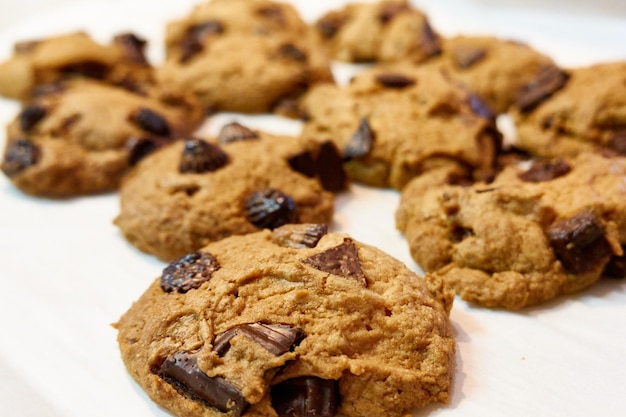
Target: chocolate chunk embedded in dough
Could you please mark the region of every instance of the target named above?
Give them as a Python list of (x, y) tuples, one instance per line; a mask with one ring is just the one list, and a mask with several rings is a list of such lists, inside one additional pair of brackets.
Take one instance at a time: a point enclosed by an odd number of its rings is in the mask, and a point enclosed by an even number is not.
[(237, 335), (243, 335), (261, 346), (276, 356), (279, 356), (292, 350), (300, 343), (305, 336), (301, 329), (295, 328), (291, 325), (281, 324), (250, 323), (238, 325), (216, 336), (213, 343), (213, 350), (217, 352), (219, 356), (224, 356), (230, 348), (230, 340)]
[(41, 150), (36, 144), (29, 140), (25, 139), (18, 139), (9, 144), (5, 154), (4, 160), (1, 165), (2, 171), (9, 177), (15, 176), (26, 169), (34, 165), (39, 161), (41, 154)]
[(279, 246), (298, 249), (305, 248), (314, 248), (322, 237), (328, 232), (328, 226), (325, 224), (289, 224), (276, 228), (273, 232), (273, 236), (272, 241)]
[(293, 198), (276, 189), (265, 189), (254, 192), (246, 199), (245, 206), (248, 213), (248, 220), (257, 227), (272, 229), (294, 221), (296, 208)]
[(170, 131), (169, 124), (165, 118), (149, 108), (141, 108), (131, 115), (131, 120), (139, 127), (143, 130), (150, 133), (161, 136), (170, 136)]
[(23, 132), (28, 132), (32, 130), (35, 126), (38, 123), (45, 117), (47, 113), (47, 109), (40, 105), (32, 105), (24, 107), (20, 113), (19, 118), (20, 127)]
[(279, 417), (333, 417), (337, 414), (341, 400), (337, 381), (324, 379), (312, 376), (305, 376), (287, 380), (272, 387), (271, 392), (272, 405)]
[(343, 244), (307, 258), (304, 262), (322, 271), (344, 277), (353, 279), (367, 287), (367, 282), (360, 263), (356, 246), (350, 238), (345, 238)]
[(349, 160), (350, 159), (361, 157), (367, 155), (371, 150), (373, 146), (375, 138), (374, 132), (371, 128), (367, 119), (363, 118), (360, 123), (358, 129), (351, 138), (344, 150), (344, 158)]
[(533, 81), (521, 87), (516, 96), (516, 106), (522, 112), (528, 112), (532, 110), (559, 90), (565, 86), (569, 78), (568, 74), (556, 67), (552, 66), (545, 66), (538, 71)]
[(232, 122), (223, 126), (218, 135), (218, 142), (223, 144), (243, 140), (258, 139), (259, 135), (255, 132), (247, 127), (240, 124), (236, 122)]
[(216, 259), (212, 254), (204, 252), (193, 252), (182, 257), (174, 261), (163, 270), (160, 283), (162, 289), (166, 292), (176, 291), (180, 293), (185, 293), (192, 289), (197, 289), (205, 282), (210, 280), (214, 272), (220, 269), (220, 265)]
[(382, 85), (388, 88), (402, 89), (413, 85), (416, 83), (415, 79), (405, 76), (401, 74), (393, 73), (383, 73), (376, 76), (376, 81)]
[(182, 154), (178, 170), (182, 173), (204, 173), (214, 171), (224, 166), (228, 163), (229, 159), (228, 155), (218, 146), (212, 144), (200, 139), (194, 138), (186, 141)]
[(546, 160), (537, 160), (533, 161), (531, 167), (527, 170), (519, 174), (518, 177), (524, 181), (529, 182), (543, 182), (552, 180), (565, 175), (571, 171), (571, 167), (564, 161), (559, 159), (554, 161)]

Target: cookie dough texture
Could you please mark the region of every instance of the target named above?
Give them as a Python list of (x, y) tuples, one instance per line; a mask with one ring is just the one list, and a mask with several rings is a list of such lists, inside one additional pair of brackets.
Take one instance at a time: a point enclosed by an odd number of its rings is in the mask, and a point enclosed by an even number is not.
[[(292, 224), (272, 231), (267, 230), (243, 236), (234, 236), (211, 244), (198, 253), (210, 253), (219, 267), (203, 278), (207, 281), (186, 292), (164, 292), (158, 278), (121, 318), (116, 325), (122, 358), (130, 374), (155, 402), (177, 416), (264, 416), (271, 417), (291, 415), (281, 406), (285, 396), (276, 393), (280, 386), (292, 386), (293, 381), (323, 381), (330, 392), (322, 401), (324, 406), (336, 410), (307, 415), (375, 416), (410, 416), (413, 409), (436, 401), (447, 402), (450, 394), (455, 345), (447, 314), (452, 295), (444, 291), (434, 295), (427, 287), (436, 288), (439, 284), (434, 277), (429, 285), (400, 262), (376, 248), (354, 241), (345, 235), (327, 234), (303, 247), (295, 248), (284, 237), (284, 228), (294, 229)], [(226, 383), (231, 386), (232, 402), (224, 401), (222, 411), (190, 394), (195, 381), (183, 383), (163, 376), (164, 361), (176, 354), (184, 356), (190, 353), (197, 359), (196, 373), (210, 385)], [(266, 347), (268, 339), (262, 335), (251, 335), (241, 330), (224, 345), (223, 335), (257, 323), (298, 330), (302, 339), (275, 351), (276, 346)], [(307, 391), (294, 388), (302, 399), (300, 407), (315, 407), (320, 393), (314, 386)], [(326, 261), (343, 267), (332, 268)]]
[(311, 28), (303, 21), (294, 7), (288, 4), (264, 0), (247, 1), (243, 0), (213, 0), (196, 6), (187, 17), (169, 24), (166, 31), (166, 62), (157, 74), (161, 81), (195, 94), (209, 111), (233, 111), (249, 113), (275, 112), (294, 117), (294, 106), (298, 99), (310, 86), (320, 82), (332, 82), (333, 78), (330, 69), (330, 61)]
[(430, 59), (441, 52), (441, 42), (440, 37), (430, 24), (426, 15), (406, 1), (380, 1), (369, 3), (351, 3), (342, 8), (328, 12), (319, 18), (315, 25), (317, 32), (332, 56), (337, 60), (351, 62), (396, 62), (402, 60), (409, 60), (416, 63)]
[(118, 188), (122, 178), (133, 164), (150, 151), (193, 131), (201, 122), (203, 114), (198, 103), (192, 99), (166, 90), (153, 88), (147, 93), (135, 93), (125, 89), (85, 79), (78, 79), (55, 84), (53, 89), (26, 102), (17, 116), (7, 127), (7, 142), (1, 169), (16, 186), (28, 194), (50, 197), (70, 197), (114, 190)]
[(626, 241), (626, 204), (624, 182), (626, 175), (626, 162), (624, 158), (585, 153), (573, 158), (562, 160), (542, 160), (506, 167), (491, 184), (477, 184), (468, 187), (449, 185), (445, 172), (437, 172), (415, 179), (404, 189), (396, 216), (397, 226), (405, 235), (413, 258), (423, 269), (439, 276), (464, 299), (484, 306), (516, 309), (550, 300), (561, 294), (578, 291), (591, 285), (624, 256), (622, 246)]
[(226, 155), (224, 165), (207, 172), (181, 172), (181, 160), (187, 142), (176, 143), (144, 159), (125, 180), (121, 188), (121, 210), (115, 221), (126, 238), (139, 249), (165, 260), (170, 260), (204, 246), (210, 242), (235, 234), (245, 234), (255, 232), (261, 229), (249, 219), (251, 204), (247, 202), (253, 193), (265, 190), (275, 190), (292, 199), (293, 207), (282, 210), (278, 202), (272, 201), (269, 194), (258, 202), (261, 217), (264, 209), (284, 214), (295, 223), (305, 222), (328, 223), (332, 219), (334, 200), (333, 194), (324, 190), (316, 179), (307, 177), (289, 166), (289, 158), (303, 153), (304, 149), (295, 138), (256, 132), (257, 137), (225, 143), (209, 142)]
[(445, 165), (462, 165), (471, 177), (481, 178), (491, 171), (494, 159), (500, 147), (501, 137), (490, 115), (476, 96), (459, 87), (436, 69), (402, 64), (394, 64), (386, 66), (378, 66), (365, 70), (354, 78), (348, 86), (321, 85), (311, 90), (302, 101), (301, 106), (306, 121), (301, 135), (304, 141), (332, 140), (344, 154), (346, 171), (353, 180), (375, 186), (401, 189), (410, 179), (432, 169)]
[(565, 87), (529, 113), (517, 113), (516, 118), (518, 137), (518, 146), (533, 154), (548, 157), (575, 155), (584, 151), (598, 150), (621, 154), (626, 154), (626, 62), (610, 62), (567, 70), (570, 77)]

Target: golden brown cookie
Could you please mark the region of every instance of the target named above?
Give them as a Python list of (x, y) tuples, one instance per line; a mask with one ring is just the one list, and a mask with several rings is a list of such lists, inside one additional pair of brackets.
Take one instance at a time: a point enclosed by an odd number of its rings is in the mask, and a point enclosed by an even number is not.
[(445, 165), (461, 165), (472, 176), (479, 178), (492, 169), (493, 162), (500, 145), (500, 136), (492, 119), (476, 96), (457, 86), (436, 69), (402, 64), (369, 68), (355, 77), (348, 86), (321, 85), (311, 90), (304, 98), (301, 106), (306, 121), (302, 134), (303, 140), (314, 141), (332, 140), (343, 153), (346, 162), (345, 167), (352, 179), (370, 185), (400, 189), (412, 178), (426, 171)]
[(624, 275), (622, 245), (626, 244), (626, 189), (623, 182), (626, 177), (626, 158), (584, 153), (571, 159), (541, 160), (507, 166), (491, 184), (476, 184), (471, 186), (447, 185), (446, 173), (438, 172), (415, 179), (405, 187), (396, 215), (397, 227), (405, 234), (413, 258), (423, 269), (440, 277), (464, 299), (484, 306), (516, 309), (544, 302), (563, 294), (578, 291), (593, 284), (603, 275)]
[[(306, 171), (303, 167), (316, 168), (327, 164), (325, 157), (318, 158), (313, 165), (303, 165), (302, 160), (308, 155), (308, 161), (314, 161), (310, 154), (294, 137), (276, 136), (252, 130), (235, 123), (226, 125), (216, 140), (189, 139), (172, 145), (142, 160), (137, 167), (125, 180), (121, 188), (121, 210), (115, 221), (126, 238), (139, 249), (165, 260), (170, 260), (231, 235), (252, 233), (263, 228), (274, 228), (286, 223), (316, 222), (327, 223), (332, 219), (334, 199), (332, 193), (325, 191), (312, 172)], [(340, 166), (341, 161), (335, 158), (334, 163)]]
[(78, 79), (64, 83), (55, 84), (53, 89), (25, 103), (21, 111), (7, 128), (7, 142), (1, 169), (17, 187), (29, 194), (50, 197), (69, 197), (115, 190), (128, 169), (144, 156), (155, 149), (193, 131), (202, 120), (203, 114), (198, 103), (187, 97), (160, 89), (152, 89), (146, 94), (135, 93), (125, 89), (84, 79)]
[(174, 261), (121, 318), (116, 325), (122, 358), (130, 374), (155, 402), (176, 416), (290, 417), (296, 415), (319, 416), (363, 416), (402, 417), (431, 402), (448, 402), (454, 365), (455, 344), (447, 314), (452, 303), (452, 294), (444, 290), (432, 293), (430, 289), (441, 288), (441, 282), (432, 277), (420, 278), (403, 264), (380, 250), (339, 234), (327, 234), (323, 224), (284, 225), (274, 230), (227, 238)]

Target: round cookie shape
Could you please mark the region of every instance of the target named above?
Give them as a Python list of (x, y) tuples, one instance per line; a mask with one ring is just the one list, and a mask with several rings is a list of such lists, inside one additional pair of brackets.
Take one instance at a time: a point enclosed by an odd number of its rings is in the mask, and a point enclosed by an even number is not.
[(501, 137), (490, 114), (484, 114), (484, 108), (476, 96), (457, 86), (436, 69), (431, 67), (417, 67), (405, 64), (383, 65), (365, 70), (354, 78), (348, 86), (320, 85), (309, 91), (300, 104), (306, 121), (301, 135), (303, 140), (314, 142), (332, 140), (343, 153), (346, 171), (353, 180), (375, 186), (401, 189), (410, 179), (432, 169), (449, 165), (459, 165), (464, 167), (469, 177), (482, 178), (492, 171), (494, 159), (501, 144)]
[(144, 156), (159, 147), (193, 131), (201, 122), (203, 115), (200, 107), (194, 99), (160, 89), (152, 88), (149, 94), (134, 93), (125, 89), (89, 80), (76, 80), (54, 85), (55, 89), (24, 104), (22, 110), (7, 128), (7, 143), (1, 167), (3, 171), (16, 186), (28, 194), (49, 197), (70, 197), (104, 192), (117, 189), (128, 169)]
[[(401, 417), (431, 402), (447, 402), (450, 394), (455, 345), (448, 317), (453, 295), (441, 287), (441, 282), (432, 277), (420, 278), (403, 264), (380, 250), (358, 242), (345, 235), (326, 233), (325, 226), (317, 224), (299, 224), (224, 239), (172, 263), (120, 319), (116, 325), (122, 358), (130, 374), (155, 402), (177, 416), (291, 416), (296, 415)], [(183, 291), (171, 287), (171, 281), (185, 285), (188, 279), (195, 280), (194, 288)], [(170, 281), (174, 273), (183, 280)]]
[(626, 149), (626, 62), (608, 62), (584, 67), (568, 69), (569, 79), (565, 87), (531, 111), (525, 113), (519, 112), (515, 113), (518, 141), (517, 146), (526, 150), (532, 154), (546, 157), (573, 156), (584, 151), (599, 151), (625, 155)]
[(316, 21), (315, 28), (333, 58), (348, 62), (395, 62), (408, 59), (413, 62), (421, 62), (436, 56), (441, 52), (440, 37), (430, 24), (426, 15), (405, 0), (387, 0), (371, 3), (351, 3), (340, 9), (327, 12)]
[(404, 233), (414, 259), (423, 269), (440, 277), (464, 299), (487, 307), (516, 309), (545, 302), (560, 295), (578, 291), (590, 286), (604, 275), (626, 276), (626, 271), (616, 269), (624, 257), (623, 246), (626, 242), (626, 199), (623, 184), (626, 173), (626, 158), (584, 153), (569, 159), (536, 160), (506, 167), (490, 184), (479, 183), (469, 186), (451, 185), (443, 172), (434, 172), (414, 180), (405, 187), (396, 215), (396, 227)]
[[(294, 137), (276, 136), (248, 129), (240, 125), (234, 130), (231, 125), (226, 125), (217, 140), (190, 139), (174, 144), (145, 158), (124, 181), (121, 190), (121, 208), (115, 222), (127, 239), (139, 249), (165, 260), (170, 260), (231, 235), (252, 233), (264, 228), (273, 229), (286, 223), (301, 223), (305, 222), (328, 223), (332, 219), (334, 200), (333, 194), (325, 190), (314, 175), (305, 174), (291, 161), (309, 153)], [(324, 164), (326, 160), (318, 160), (318, 164)], [(241, 135), (243, 128), (249, 134)]]
[(146, 87), (153, 84), (153, 69), (147, 60), (145, 54), (146, 41), (132, 33), (121, 33), (115, 36), (110, 44), (102, 45), (96, 42), (86, 32), (75, 32), (42, 39), (20, 42), (15, 45), (13, 56), (0, 64), (0, 95), (24, 101), (38, 94), (38, 89), (60, 81), (77, 78), (88, 78), (126, 88), (132, 91), (144, 91)]

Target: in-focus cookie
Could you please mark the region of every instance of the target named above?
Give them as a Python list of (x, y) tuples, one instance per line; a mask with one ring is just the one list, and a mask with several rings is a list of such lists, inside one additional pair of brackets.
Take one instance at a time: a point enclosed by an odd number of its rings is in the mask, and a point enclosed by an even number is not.
[(328, 12), (318, 19), (315, 26), (326, 47), (334, 59), (350, 62), (394, 62), (402, 60), (409, 60), (413, 62), (421, 62), (436, 56), (441, 52), (440, 37), (429, 23), (427, 16), (421, 11), (416, 9), (406, 0), (390, 0), (370, 3), (351, 3), (340, 9)]
[(214, 0), (197, 5), (187, 17), (167, 25), (166, 40), (167, 60), (158, 73), (160, 81), (195, 94), (209, 111), (233, 111), (250, 113), (275, 112), (296, 118), (295, 108), (298, 98), (312, 85), (319, 82), (329, 82), (333, 80), (330, 68), (330, 61), (311, 28), (305, 24), (292, 5), (265, 0), (248, 1), (242, 0)]
[(370, 68), (357, 75), (348, 86), (320, 85), (310, 91), (302, 101), (302, 110), (306, 121), (302, 134), (303, 140), (316, 141), (333, 140), (346, 158), (346, 169), (352, 179), (370, 185), (400, 189), (412, 178), (424, 172), (441, 166), (460, 165), (468, 172), (468, 177), (480, 178), (491, 173), (493, 162), (500, 145), (501, 137), (489, 112), (476, 96), (457, 86), (436, 69), (397, 64)]
[(626, 62), (612, 62), (567, 70), (570, 77), (565, 87), (530, 112), (517, 112), (517, 126), (518, 146), (533, 154), (548, 157), (574, 155), (584, 151), (598, 150), (622, 154), (626, 154)]
[(73, 78), (89, 78), (119, 86), (135, 91), (143, 91), (145, 86), (153, 83), (153, 71), (144, 54), (146, 41), (131, 33), (117, 34), (109, 45), (97, 44), (86, 32), (77, 32), (36, 40), (19, 42), (14, 47), (13, 56), (0, 64), (0, 95), (25, 101), (33, 94), (38, 94), (37, 87)]
[(164, 144), (192, 132), (201, 122), (203, 114), (198, 103), (184, 96), (163, 90), (152, 89), (148, 94), (138, 94), (125, 89), (85, 79), (56, 84), (46, 93), (26, 102), (21, 111), (7, 128), (7, 142), (1, 169), (15, 185), (28, 194), (51, 197), (69, 197), (115, 190), (128, 169), (144, 156)]
[[(144, 159), (125, 180), (121, 188), (121, 210), (115, 222), (129, 241), (141, 250), (165, 260), (170, 260), (231, 235), (252, 233), (264, 228), (273, 229), (283, 224), (308, 222), (327, 223), (332, 219), (334, 199), (332, 193), (325, 190), (314, 176), (316, 171), (326, 171), (328, 162), (342, 165), (339, 158), (326, 159), (325, 154), (312, 155), (294, 137), (276, 136), (252, 130), (235, 123), (225, 126), (216, 141), (193, 138), (170, 146)], [(303, 160), (311, 161), (311, 165), (303, 164)]]
[(405, 234), (413, 258), (426, 271), (433, 272), (457, 291), (463, 299), (489, 307), (515, 309), (544, 302), (562, 294), (574, 292), (590, 286), (609, 270), (611, 275), (624, 274), (624, 270), (616, 272), (624, 254), (622, 246), (626, 243), (626, 159), (585, 153), (570, 159), (538, 160), (505, 168), (492, 183), (469, 186), (446, 185), (447, 179), (441, 172), (415, 179), (405, 187), (396, 215), (397, 227)]
[(557, 66), (551, 58), (520, 42), (500, 39), (493, 37), (467, 36), (458, 36), (442, 40), (442, 53), (439, 58), (431, 62), (435, 65), (441, 66), (445, 72), (454, 79), (460, 81), (483, 100), (495, 113), (506, 113), (512, 106), (523, 111), (530, 110), (564, 86), (567, 81), (567, 74)]
[(121, 318), (116, 325), (122, 358), (130, 374), (155, 402), (177, 416), (234, 417), (353, 416), (402, 417), (431, 402), (447, 402), (450, 395), (455, 345), (447, 314), (452, 302), (452, 293), (443, 290), (440, 281), (420, 278), (402, 263), (381, 251), (340, 234), (327, 234), (323, 224), (286, 225), (252, 234), (227, 238), (174, 261)]

